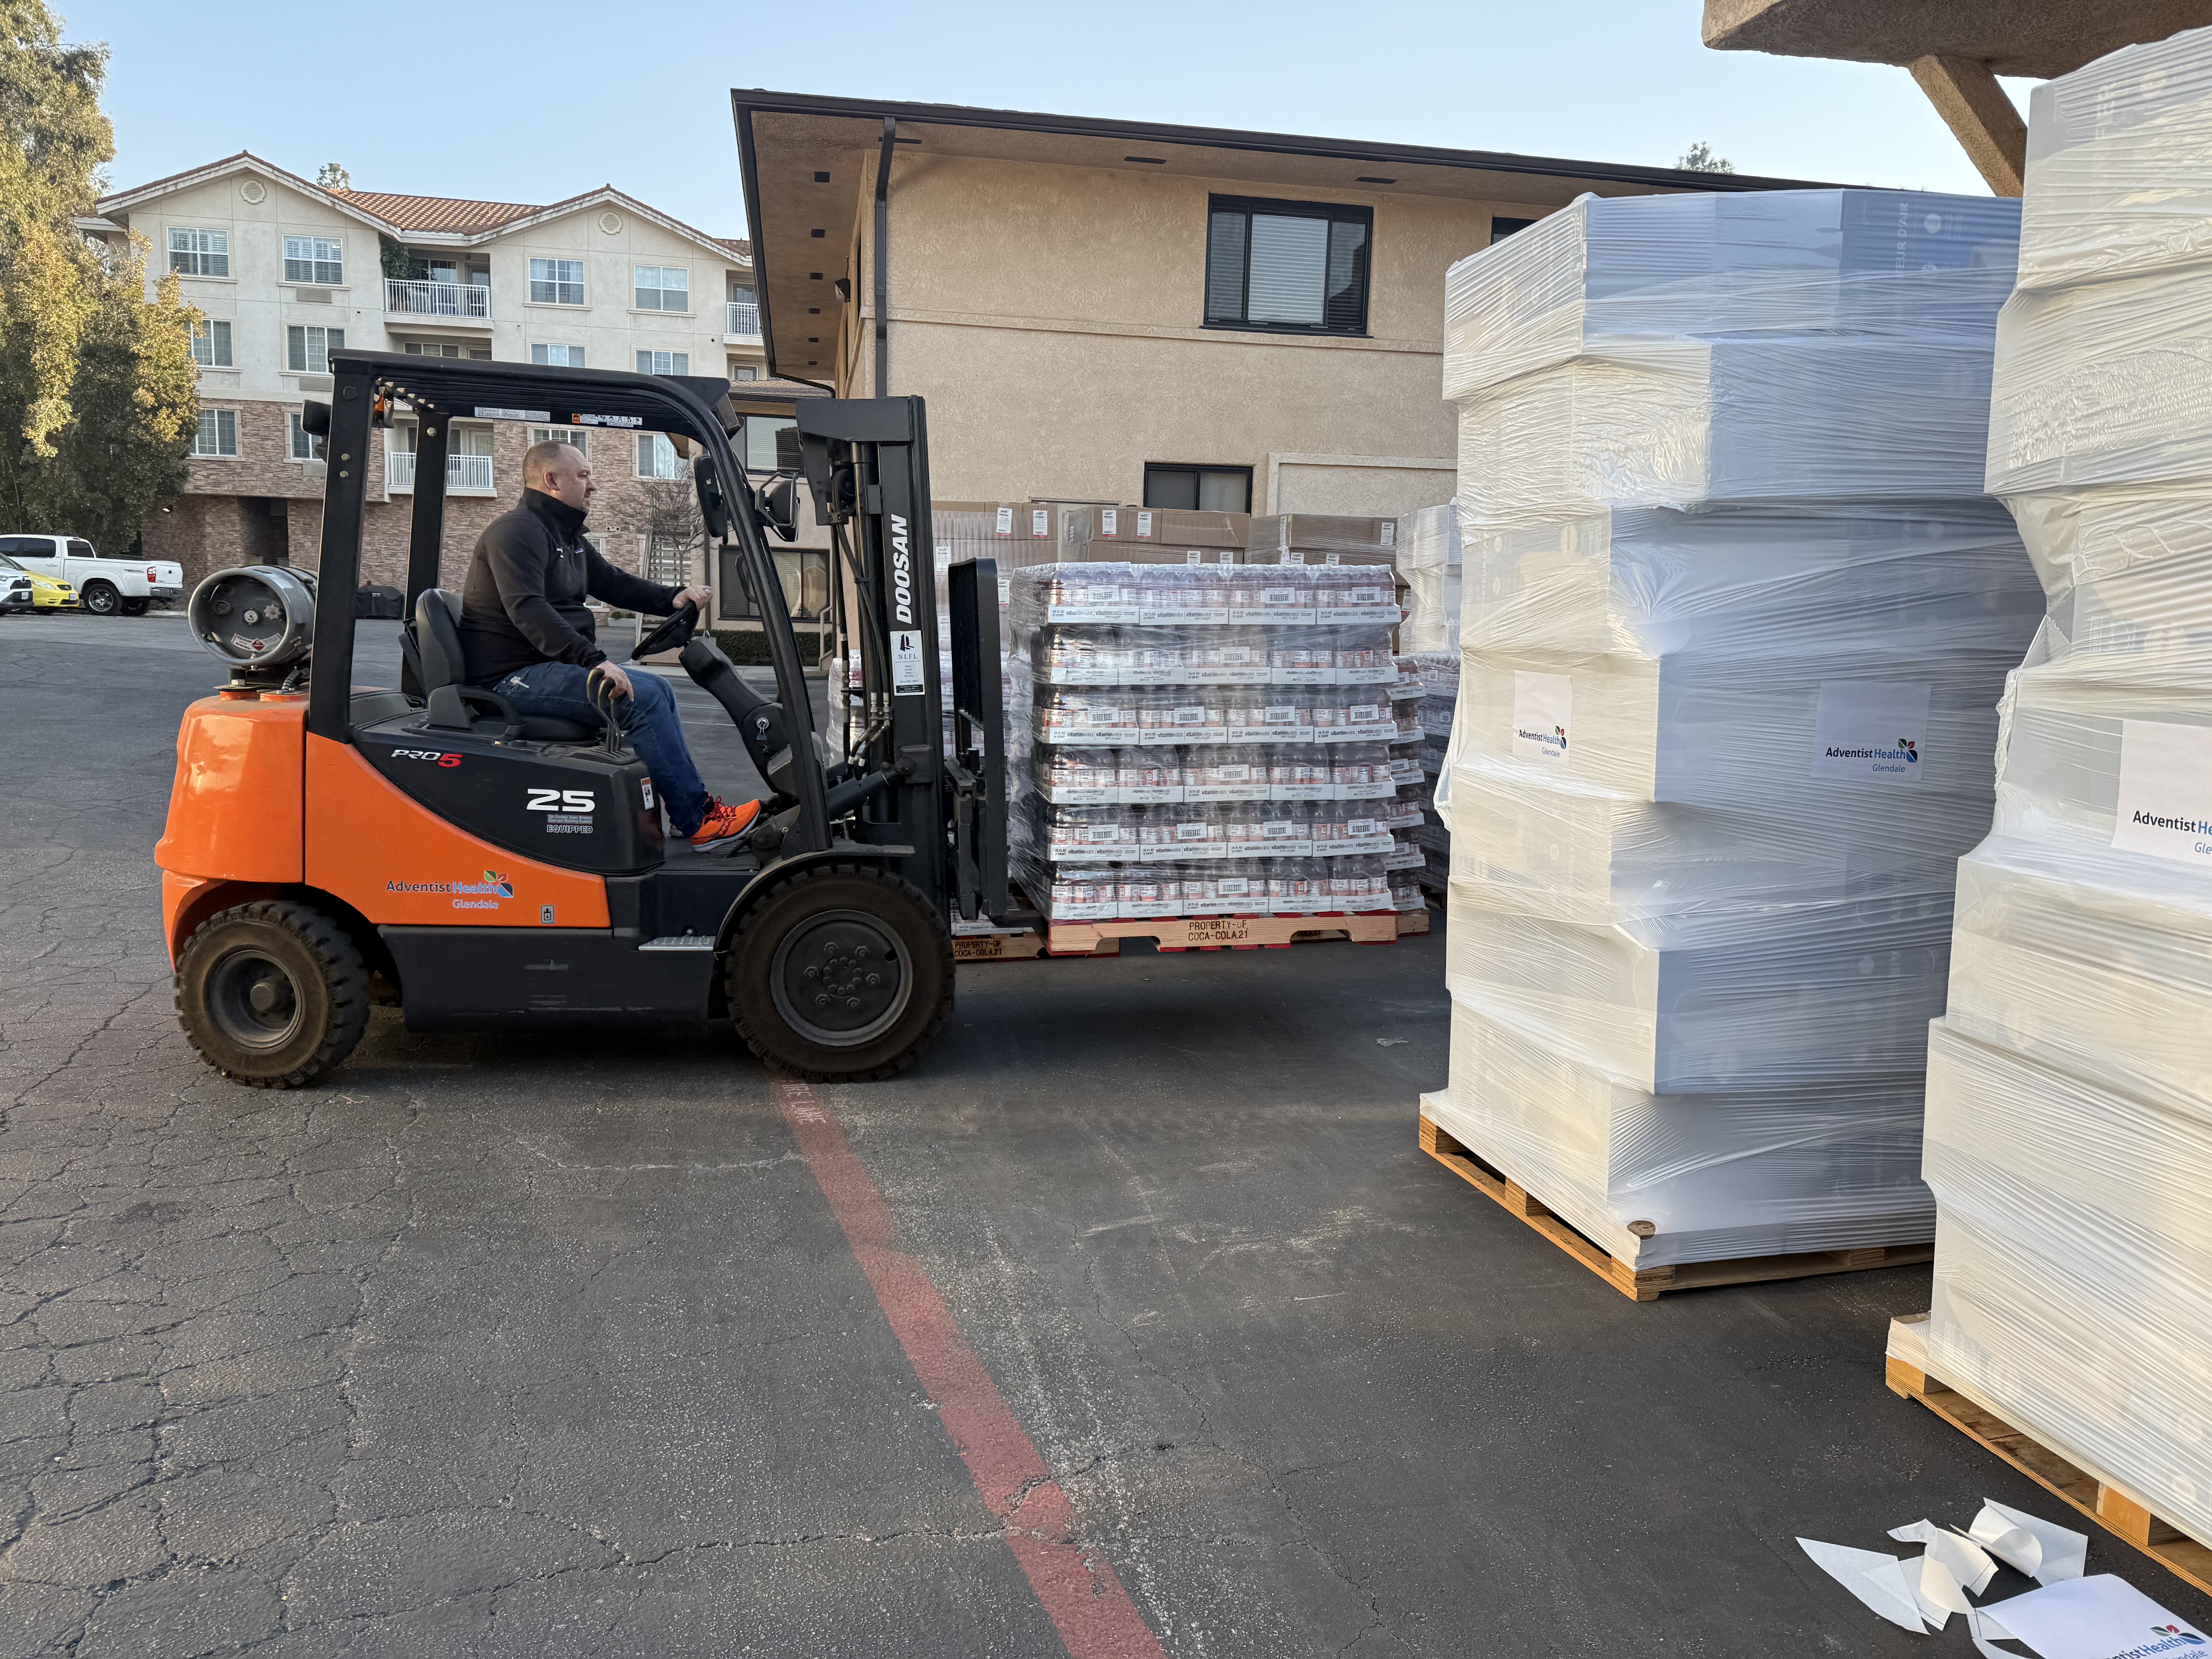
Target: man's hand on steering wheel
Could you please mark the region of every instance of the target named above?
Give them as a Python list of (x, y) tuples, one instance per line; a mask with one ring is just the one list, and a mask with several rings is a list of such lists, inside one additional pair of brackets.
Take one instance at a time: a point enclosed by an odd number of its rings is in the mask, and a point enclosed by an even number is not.
[(698, 607), (702, 619), (710, 614), (711, 587), (699, 586), (691, 586), (684, 587), (675, 598), (674, 609), (679, 611), (687, 604), (696, 604)]

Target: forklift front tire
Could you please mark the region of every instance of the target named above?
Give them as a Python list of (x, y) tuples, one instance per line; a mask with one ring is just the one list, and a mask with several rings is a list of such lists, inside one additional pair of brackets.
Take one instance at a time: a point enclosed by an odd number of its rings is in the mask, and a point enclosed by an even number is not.
[(181, 952), (176, 975), (176, 1006), (188, 1039), (206, 1061), (226, 1078), (252, 1088), (291, 1088), (310, 1084), (342, 1064), (365, 1031), (370, 1004), (369, 973), (357, 948), (337, 923), (308, 905), (289, 900), (262, 900), (219, 911), (194, 931)]
[(949, 928), (913, 884), (877, 866), (840, 863), (807, 866), (776, 884), (744, 915), (732, 941), (726, 969), (728, 1005), (738, 1032), (760, 1060), (781, 1074), (817, 1083), (890, 1078), (909, 1066), (945, 1022), (953, 1003), (954, 960)]

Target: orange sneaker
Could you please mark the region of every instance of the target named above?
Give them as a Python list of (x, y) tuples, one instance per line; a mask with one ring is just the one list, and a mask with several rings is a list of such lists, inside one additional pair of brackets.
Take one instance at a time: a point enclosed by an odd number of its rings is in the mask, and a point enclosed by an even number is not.
[(709, 797), (705, 816), (697, 830), (689, 837), (691, 847), (697, 851), (709, 850), (739, 838), (751, 825), (761, 811), (759, 800), (750, 800), (733, 805), (724, 803), (719, 797)]

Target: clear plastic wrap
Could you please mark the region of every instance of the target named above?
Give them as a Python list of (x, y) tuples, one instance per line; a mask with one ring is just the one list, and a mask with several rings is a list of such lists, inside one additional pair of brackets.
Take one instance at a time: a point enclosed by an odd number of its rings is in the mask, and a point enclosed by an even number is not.
[(1615, 1257), (1638, 1269), (1705, 1260), (1907, 1243), (1929, 1237), (1935, 1208), (1919, 1177), (1922, 1091), (1918, 1073), (1831, 1086), (1811, 1097), (1799, 1089), (1732, 1091), (1686, 1097), (1660, 1094), (1611, 1082), (1455, 1004), (1449, 1089), (1424, 1097), (1423, 1110)]
[(2033, 94), (2021, 282), (1999, 324), (1987, 477), (2013, 511), (2048, 596), (2049, 613), (2001, 702), (1995, 832), (1960, 863), (1948, 1010), (1930, 1034), (1925, 1174), (1940, 1206), (1929, 1360), (1935, 1375), (2198, 1537), (2212, 1536), (2212, 1364), (2201, 1336), (2212, 1316), (2212, 469), (2202, 368), (2212, 339), (2212, 30), (2118, 52)]
[[(1470, 1113), (1468, 1142), (1621, 1256), (1638, 1264), (1926, 1239), (1934, 1205), (1916, 1176), (1927, 1020), (1944, 1006), (1955, 860), (1987, 830), (2000, 691), (2044, 619), (2044, 595), (2010, 516), (1981, 493), (1996, 315), (2013, 283), (2018, 204), (1911, 192), (1822, 191), (1584, 201), (1453, 270), (1448, 290), (1447, 393), (1460, 404), (1461, 665), (1448, 724), (1422, 684), (1423, 733), (1450, 733), (1437, 803), (1451, 831), (1448, 978), (1456, 1012), (1451, 1100)], [(1647, 1126), (1664, 1122), (1666, 1180), (1645, 1182)], [(1630, 1219), (1662, 1219), (1660, 1254), (1623, 1231)], [(1670, 1194), (1663, 1218), (1622, 1197), (1649, 1186)]]
[(1400, 630), (1400, 647), (1408, 653), (1456, 651), (1462, 592), (1462, 542), (1455, 502), (1403, 515), (1398, 520), (1396, 570), (1407, 586), (1407, 617)]
[(1953, 1029), (1948, 1020), (1934, 1028), (1929, 1059), (1925, 1175), (1940, 1206), (1929, 1360), (1933, 1373), (2197, 1538), (2212, 1535), (2212, 1355), (2202, 1338), (2212, 1319), (2212, 1133), (2204, 1098), (2149, 1099), (2132, 1087), (2118, 1091)]

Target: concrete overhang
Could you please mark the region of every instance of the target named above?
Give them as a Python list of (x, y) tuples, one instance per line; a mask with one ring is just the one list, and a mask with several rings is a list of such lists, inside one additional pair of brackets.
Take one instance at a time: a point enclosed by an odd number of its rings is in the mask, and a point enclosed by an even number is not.
[(1811, 181), (1623, 166), (1553, 158), (927, 104), (857, 100), (750, 89), (732, 92), (763, 336), (771, 370), (791, 379), (830, 380), (842, 307), (831, 286), (841, 277), (862, 278), (847, 269), (856, 214), (864, 210), (886, 118), (896, 121), (896, 143), (918, 154), (1182, 174), (1274, 187), (1310, 197), (1320, 191), (1389, 192), (1472, 199), (1540, 215), (1587, 192), (1609, 195), (1832, 187)]
[(2212, 0), (1705, 0), (1702, 38), (1711, 48), (1893, 64), (1908, 68), (1996, 194), (2019, 196), (2024, 185), (2026, 126), (1995, 76), (2053, 78), (2130, 45), (2160, 40), (2180, 30), (2212, 24)]

